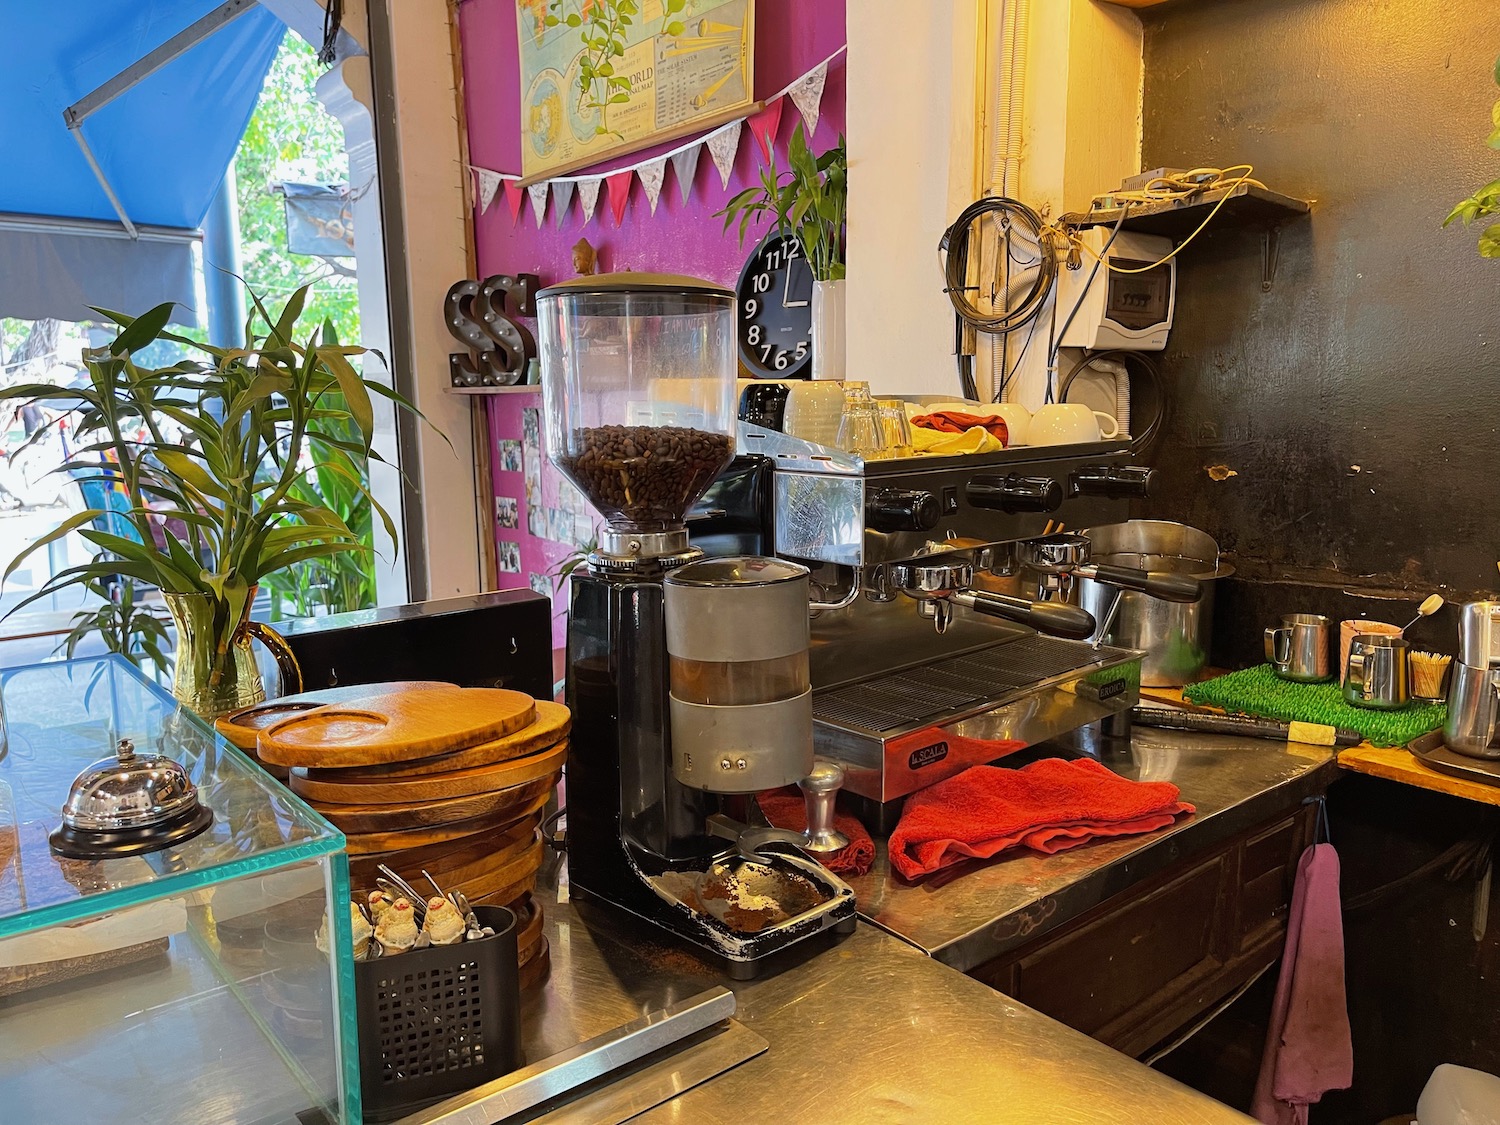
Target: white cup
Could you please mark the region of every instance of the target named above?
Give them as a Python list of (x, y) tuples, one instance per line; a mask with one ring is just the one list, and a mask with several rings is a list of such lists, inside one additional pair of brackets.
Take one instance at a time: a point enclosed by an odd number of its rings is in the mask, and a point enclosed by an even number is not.
[(1118, 423), (1113, 416), (1080, 403), (1050, 403), (1042, 406), (1031, 416), (1028, 445), (1039, 446), (1087, 443), (1116, 438), (1119, 434)]

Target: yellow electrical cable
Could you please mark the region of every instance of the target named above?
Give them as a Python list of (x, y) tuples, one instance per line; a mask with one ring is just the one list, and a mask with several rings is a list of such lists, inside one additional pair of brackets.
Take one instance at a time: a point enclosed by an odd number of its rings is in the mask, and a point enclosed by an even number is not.
[[(1170, 177), (1159, 177), (1149, 183), (1143, 191), (1110, 193), (1110, 198), (1126, 202), (1158, 202), (1173, 198), (1184, 198), (1207, 191), (1218, 190), (1227, 174), (1243, 169), (1243, 173), (1226, 189), (1223, 196), (1194, 231), (1163, 258), (1147, 266), (1129, 269), (1116, 266), (1111, 262), (1103, 261), (1108, 270), (1122, 274), (1138, 274), (1148, 272), (1171, 260), (1195, 238), (1199, 235), (1238, 188), (1248, 183), (1264, 188), (1264, 184), (1252, 179), (1253, 165), (1239, 164), (1222, 169), (1200, 168)], [(1190, 191), (1185, 184), (1171, 192), (1151, 192), (1152, 186), (1159, 182), (1173, 183), (1211, 174), (1216, 178), (1205, 183), (1192, 184)], [(1069, 240), (1098, 261), (1102, 261), (1081, 239)], [(1134, 195), (1145, 198), (1133, 199)]]

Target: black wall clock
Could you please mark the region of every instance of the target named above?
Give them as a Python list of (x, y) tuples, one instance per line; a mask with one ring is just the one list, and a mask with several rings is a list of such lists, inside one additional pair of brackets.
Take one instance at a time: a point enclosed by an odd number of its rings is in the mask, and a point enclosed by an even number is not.
[(736, 289), (738, 300), (738, 341), (741, 366), (749, 376), (774, 379), (807, 378), (811, 373), (812, 344), (811, 335), (813, 275), (798, 237), (773, 231), (756, 248), (741, 271)]

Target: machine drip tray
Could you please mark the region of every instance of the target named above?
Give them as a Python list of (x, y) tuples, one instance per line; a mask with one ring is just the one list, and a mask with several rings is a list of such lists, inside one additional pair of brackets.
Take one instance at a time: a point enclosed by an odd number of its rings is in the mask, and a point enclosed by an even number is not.
[(824, 692), (814, 692), (813, 708), (815, 721), (842, 728), (882, 734), (904, 730), (982, 710), (999, 701), (1048, 684), (1060, 677), (1096, 666), (1109, 667), (1138, 658), (1134, 651), (1034, 635), (881, 675)]

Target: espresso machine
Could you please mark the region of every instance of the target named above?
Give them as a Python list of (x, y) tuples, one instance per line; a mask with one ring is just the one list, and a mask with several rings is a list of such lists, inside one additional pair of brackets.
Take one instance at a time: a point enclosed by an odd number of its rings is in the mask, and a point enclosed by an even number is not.
[(876, 834), (893, 829), (906, 796), (963, 770), (1084, 727), (1101, 735), (1128, 735), (1128, 712), (1139, 700), (1141, 652), (1107, 645), (1110, 609), (1098, 619), (1077, 604), (1077, 578), (1178, 603), (1195, 601), (1202, 593), (1197, 580), (1178, 574), (1092, 564), (1085, 529), (1128, 519), (1129, 500), (1147, 495), (1153, 471), (1133, 463), (1128, 441), (1003, 450), (989, 454), (868, 460), (741, 421), (737, 439), (738, 458), (688, 517), (694, 540), (768, 552), (811, 567), (814, 587), (811, 666), (816, 750), (845, 769), (845, 799)]
[[(832, 828), (832, 804), (843, 770), (814, 759), (808, 618), (809, 570), (799, 563), (755, 555), (707, 558), (689, 540), (683, 517), (734, 456), (735, 300), (729, 290), (689, 277), (624, 273), (566, 281), (537, 293), (538, 328), (548, 455), (608, 521), (585, 570), (572, 576), (567, 641), (567, 701), (573, 713), (566, 777), (569, 884), (574, 898), (608, 904), (688, 943), (738, 976), (752, 976), (772, 955), (826, 932), (851, 933), (856, 921), (853, 891), (815, 859), (846, 844)], [(759, 822), (751, 793), (799, 784), (807, 798), (808, 831), (781, 831)]]

